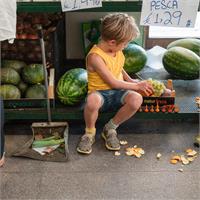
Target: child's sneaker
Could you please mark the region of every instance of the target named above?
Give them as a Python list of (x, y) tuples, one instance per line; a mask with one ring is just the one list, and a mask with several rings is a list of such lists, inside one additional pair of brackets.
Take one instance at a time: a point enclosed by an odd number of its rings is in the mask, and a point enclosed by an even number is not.
[(115, 129), (110, 129), (106, 130), (104, 126), (104, 128), (102, 133), (102, 137), (103, 137), (105, 141), (105, 145), (107, 149), (112, 150), (120, 150), (120, 143), (118, 138), (117, 137), (117, 133)]
[(92, 146), (95, 141), (95, 137), (94, 135), (84, 134), (81, 138), (81, 139), (77, 147), (77, 151), (80, 153), (86, 154), (90, 154), (92, 151)]

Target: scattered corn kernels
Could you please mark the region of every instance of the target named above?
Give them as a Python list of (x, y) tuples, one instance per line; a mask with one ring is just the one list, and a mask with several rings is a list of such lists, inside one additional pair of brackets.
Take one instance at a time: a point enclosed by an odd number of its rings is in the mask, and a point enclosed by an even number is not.
[(183, 169), (181, 168), (177, 170), (180, 172), (183, 172)]
[(185, 165), (189, 164), (189, 160), (186, 159), (184, 155), (181, 155), (181, 160), (184, 165)]
[(178, 161), (176, 160), (171, 159), (170, 162), (172, 164), (177, 164)]
[(120, 156), (122, 154), (120, 152), (116, 151), (115, 152), (115, 156)]
[(125, 145), (129, 143), (126, 141), (120, 141), (120, 144), (123, 145)]
[(162, 155), (161, 153), (158, 153), (156, 156), (157, 159), (160, 159)]
[(181, 157), (178, 155), (176, 155), (172, 157), (172, 161), (173, 160), (181, 161)]

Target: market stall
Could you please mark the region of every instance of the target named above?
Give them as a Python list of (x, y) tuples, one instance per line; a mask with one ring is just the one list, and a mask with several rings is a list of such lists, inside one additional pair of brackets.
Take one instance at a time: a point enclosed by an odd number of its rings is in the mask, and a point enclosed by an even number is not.
[[(66, 39), (65, 37), (66, 31), (65, 29), (70, 29), (63, 15), (60, 2), (17, 2), (17, 9), (18, 22), (17, 31), (17, 37), (13, 45), (5, 44), (7, 43), (2, 44), (2, 55), (3, 59), (14, 59), (23, 60), (27, 66), (28, 65), (40, 62), (41, 58), (38, 46), (37, 34), (34, 31), (34, 23), (44, 23), (44, 30), (46, 34), (46, 38), (45, 43), (48, 50), (47, 58), (49, 66), (48, 70), (49, 72), (49, 93), (51, 101), (52, 118), (56, 120), (65, 119), (82, 119), (82, 112), (80, 109), (80, 105), (71, 106), (62, 104), (57, 97), (56, 90), (56, 86), (60, 77), (68, 70), (80, 66), (84, 68), (84, 59), (68, 59), (65, 55), (68, 50), (64, 44)], [(199, 96), (199, 80), (186, 80), (176, 79), (163, 69), (156, 71), (153, 70), (146, 65), (142, 70), (137, 73), (136, 78), (138, 77), (145, 79), (151, 78), (159, 80), (166, 83), (168, 79), (173, 79), (173, 88), (176, 92), (175, 101), (175, 105), (179, 107), (178, 112), (167, 112), (163, 113), (160, 108), (160, 112), (138, 112), (136, 115), (137, 118), (167, 119), (184, 118), (194, 118), (198, 117), (198, 108), (195, 102), (195, 97)], [(23, 97), (19, 99), (5, 100), (5, 116), (6, 120), (17, 119), (46, 119), (47, 117), (45, 109), (45, 98), (43, 97), (32, 99), (31, 97), (27, 98)], [(125, 2), (102, 2), (103, 7), (81, 10), (78, 12), (93, 12), (97, 13), (104, 12), (113, 12), (117, 11), (122, 12), (135, 12), (137, 13), (141, 11), (142, 3), (141, 1), (137, 1)], [(141, 45), (146, 49), (145, 44), (148, 32), (144, 32), (143, 40)], [(111, 112), (109, 113), (102, 113), (100, 117), (105, 118), (115, 114)], [(27, 84), (32, 84), (29, 79)], [(76, 14), (74, 10), (71, 15)], [(192, 90), (188, 89), (189, 86)], [(25, 50), (29, 49), (28, 52)]]

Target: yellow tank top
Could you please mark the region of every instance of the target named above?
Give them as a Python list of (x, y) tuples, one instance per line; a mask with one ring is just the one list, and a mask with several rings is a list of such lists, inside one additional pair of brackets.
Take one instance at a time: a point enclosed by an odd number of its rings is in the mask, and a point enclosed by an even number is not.
[[(117, 52), (115, 57), (110, 56), (98, 47), (95, 44), (89, 52), (87, 56), (90, 54), (94, 53), (99, 55), (104, 61), (106, 65), (106, 66), (116, 79), (121, 80), (123, 80), (122, 70), (124, 65), (125, 59), (124, 55), (123, 55), (122, 51), (119, 51)], [(96, 72), (92, 72), (88, 71), (88, 93), (98, 90), (104, 90), (111, 89), (111, 87), (103, 81), (103, 80)]]

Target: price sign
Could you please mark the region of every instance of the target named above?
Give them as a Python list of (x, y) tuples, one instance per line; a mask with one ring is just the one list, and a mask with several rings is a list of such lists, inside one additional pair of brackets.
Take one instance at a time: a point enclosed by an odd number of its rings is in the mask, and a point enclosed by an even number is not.
[(199, 0), (143, 0), (141, 17), (140, 24), (141, 25), (148, 26), (152, 25), (153, 26), (161, 26), (182, 27), (194, 27), (197, 13), (199, 4)]
[(71, 11), (75, 10), (84, 9), (98, 7), (102, 7), (102, 0), (61, 0), (62, 10), (63, 12), (67, 11)]

